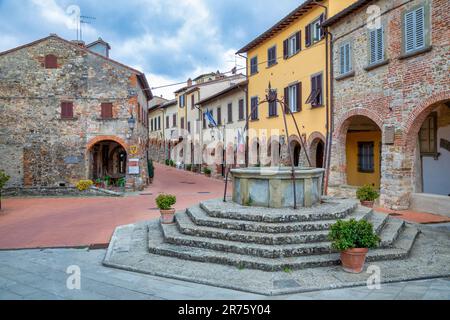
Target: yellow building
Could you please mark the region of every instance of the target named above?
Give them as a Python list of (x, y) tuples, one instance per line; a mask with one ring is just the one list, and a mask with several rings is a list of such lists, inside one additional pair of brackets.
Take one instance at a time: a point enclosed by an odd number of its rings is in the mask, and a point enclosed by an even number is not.
[[(327, 137), (329, 133), (330, 105), (329, 83), (330, 55), (330, 40), (321, 27), (322, 22), (341, 11), (357, 0), (334, 0), (318, 1), (306, 0), (305, 2), (268, 30), (241, 49), (237, 54), (247, 54), (248, 96), (248, 113), (250, 117), (249, 130), (249, 150), (258, 150), (262, 147), (260, 143), (266, 143), (269, 157), (274, 146), (270, 138), (275, 135), (286, 136), (283, 116), (281, 107), (264, 103), (256, 106), (265, 99), (270, 81), (272, 88), (277, 90), (278, 98), (284, 101), (292, 111), (299, 127), (300, 137), (291, 117), (287, 117), (289, 140), (294, 159), (295, 165), (309, 166), (303, 147), (304, 146), (308, 154), (313, 167), (325, 167)], [(282, 159), (290, 159), (286, 140), (281, 140), (282, 146), (278, 145)], [(278, 128), (279, 134), (272, 130)]]

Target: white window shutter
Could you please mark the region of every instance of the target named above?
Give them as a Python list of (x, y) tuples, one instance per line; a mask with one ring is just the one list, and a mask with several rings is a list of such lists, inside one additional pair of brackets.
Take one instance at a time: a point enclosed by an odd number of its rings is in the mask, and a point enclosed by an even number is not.
[(384, 30), (383, 28), (379, 28), (377, 31), (377, 61), (381, 61), (384, 60)]
[(350, 71), (351, 67), (351, 49), (350, 44), (347, 44), (346, 47), (346, 56), (345, 71), (348, 72)]
[(423, 48), (425, 45), (425, 20), (424, 7), (421, 7), (415, 11), (415, 37), (416, 43), (415, 47), (416, 49)]
[(415, 16), (414, 12), (407, 12), (405, 16), (405, 24), (404, 29), (405, 27), (404, 33), (405, 31), (405, 52), (409, 52), (415, 49)]
[(372, 30), (371, 32), (370, 30), (370, 63), (372, 64), (376, 62), (376, 49), (377, 43), (376, 34), (376, 30)]

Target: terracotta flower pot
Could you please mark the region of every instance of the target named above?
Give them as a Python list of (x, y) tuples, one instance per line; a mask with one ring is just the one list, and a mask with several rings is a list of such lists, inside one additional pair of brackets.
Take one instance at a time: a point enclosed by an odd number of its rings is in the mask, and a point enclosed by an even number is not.
[(344, 271), (351, 273), (360, 273), (363, 271), (366, 258), (368, 252), (368, 248), (354, 248), (356, 249), (351, 249), (341, 252), (341, 260)]
[(160, 210), (161, 218), (161, 223), (164, 224), (173, 224), (175, 219), (175, 209), (171, 209), (167, 210)]
[(361, 201), (361, 205), (365, 206), (366, 207), (373, 208), (374, 206), (374, 201)]

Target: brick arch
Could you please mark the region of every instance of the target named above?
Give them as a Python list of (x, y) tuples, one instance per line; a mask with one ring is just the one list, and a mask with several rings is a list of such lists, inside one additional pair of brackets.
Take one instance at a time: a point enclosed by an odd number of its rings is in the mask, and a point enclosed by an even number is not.
[(128, 144), (122, 139), (116, 136), (108, 135), (104, 135), (106, 136), (98, 136), (90, 140), (88, 144), (87, 145), (86, 149), (88, 152), (98, 143), (104, 141), (113, 141), (119, 144), (120, 145), (128, 152), (129, 148)]
[(315, 131), (317, 132), (313, 132), (309, 137), (307, 143), (308, 146), (311, 147), (315, 141), (319, 139), (324, 143), (325, 143), (326, 139), (324, 135), (322, 133)]
[(425, 120), (428, 116), (432, 109), (440, 102), (444, 102), (450, 100), (450, 91), (442, 92), (441, 93), (435, 94), (429, 97), (416, 106), (410, 114), (404, 126), (404, 140), (407, 147), (415, 147), (416, 139), (410, 139), (410, 137), (417, 137), (422, 126)]
[(351, 118), (355, 116), (364, 116), (376, 123), (378, 127), (382, 130), (383, 126), (383, 121), (381, 117), (376, 113), (365, 108), (355, 108), (350, 110), (340, 117), (340, 119), (337, 123), (335, 127), (335, 138), (341, 139), (346, 136), (349, 127), (351, 123)]
[(325, 149), (326, 142), (326, 138), (322, 133), (318, 132), (313, 132), (310, 136), (307, 142), (307, 148), (310, 160), (312, 166), (316, 166), (317, 162), (316, 153), (317, 155), (317, 149), (320, 141), (321, 142), (322, 142)]

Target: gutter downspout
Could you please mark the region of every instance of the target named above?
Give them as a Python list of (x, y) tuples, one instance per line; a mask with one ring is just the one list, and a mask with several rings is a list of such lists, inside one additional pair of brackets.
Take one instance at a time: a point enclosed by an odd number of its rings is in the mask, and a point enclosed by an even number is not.
[[(247, 86), (247, 90), (245, 90), (246, 98), (246, 109), (245, 107), (246, 113), (246, 127), (248, 132), (249, 126), (249, 92), (248, 88), (249, 80), (248, 56), (244, 56), (238, 53), (237, 55), (246, 60), (246, 78), (248, 82)], [(248, 167), (249, 163), (249, 137), (247, 133), (245, 144), (246, 144), (245, 149), (245, 166)]]
[[(325, 156), (324, 154), (326, 171), (325, 173), (324, 180), (323, 191), (326, 196), (328, 189), (329, 160), (331, 152), (331, 130), (330, 125), (332, 114), (331, 108), (330, 87), (331, 76), (332, 72), (330, 69), (330, 48), (329, 37), (332, 34), (329, 34), (328, 30), (324, 30), (326, 46), (326, 94), (326, 99), (327, 103), (326, 110), (326, 137)], [(328, 7), (317, 2), (313, 1), (312, 3), (325, 9), (325, 19), (328, 19)]]

